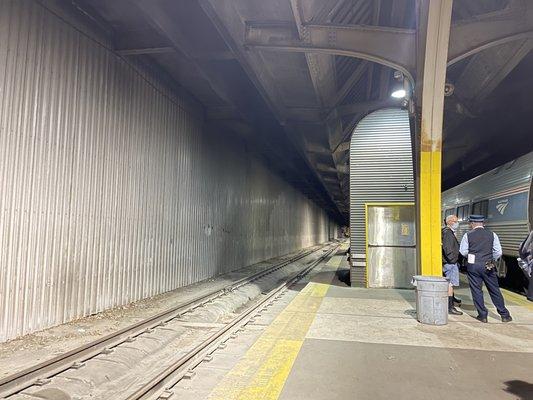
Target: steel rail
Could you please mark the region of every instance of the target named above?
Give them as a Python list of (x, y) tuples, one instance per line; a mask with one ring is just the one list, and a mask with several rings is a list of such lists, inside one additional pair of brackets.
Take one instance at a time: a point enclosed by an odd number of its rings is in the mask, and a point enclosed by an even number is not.
[(9, 397), (35, 385), (42, 385), (48, 382), (50, 378), (72, 368), (76, 369), (81, 367), (84, 362), (121, 344), (130, 341), (138, 336), (149, 332), (153, 329), (164, 324), (214, 300), (219, 297), (276, 271), (292, 263), (321, 250), (323, 247), (303, 251), (264, 270), (238, 280), (230, 284), (155, 315), (64, 353), (8, 376), (0, 380), (0, 399)]
[(167, 399), (173, 397), (172, 387), (174, 386), (188, 374), (193, 375), (192, 369), (204, 361), (210, 360), (211, 354), (217, 350), (225, 342), (239, 331), (243, 329), (248, 322), (252, 322), (254, 317), (258, 312), (262, 308), (268, 303), (272, 303), (274, 298), (279, 296), (286, 290), (307, 274), (334, 251), (338, 248), (339, 244), (335, 244), (320, 257), (305, 268), (292, 275), (283, 283), (268, 292), (262, 300), (253, 305), (192, 349), (188, 353), (177, 358), (172, 364), (156, 375), (140, 388), (132, 394), (127, 397), (126, 400)]

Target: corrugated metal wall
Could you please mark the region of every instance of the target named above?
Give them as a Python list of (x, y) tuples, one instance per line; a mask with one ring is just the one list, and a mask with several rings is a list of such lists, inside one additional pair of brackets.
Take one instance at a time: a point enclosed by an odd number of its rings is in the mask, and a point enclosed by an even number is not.
[(352, 254), (365, 254), (365, 203), (386, 202), (414, 202), (414, 185), (412, 151), (408, 111), (400, 109), (383, 109), (369, 114), (358, 123), (351, 140), (350, 151), (350, 245)]
[(271, 257), (328, 240), (329, 220), (322, 210), (251, 157), (237, 139), (206, 132), (201, 119), (187, 111), (183, 103), (148, 74), (141, 72), (91, 39), (81, 34), (30, 0), (0, 1), (0, 341), (157, 294)]

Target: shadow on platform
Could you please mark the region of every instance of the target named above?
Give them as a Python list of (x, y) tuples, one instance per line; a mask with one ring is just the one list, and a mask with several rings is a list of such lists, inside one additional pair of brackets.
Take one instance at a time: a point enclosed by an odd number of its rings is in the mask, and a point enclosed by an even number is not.
[(517, 399), (524, 400), (529, 400), (533, 398), (533, 384), (520, 380), (512, 380), (504, 383), (508, 386), (504, 390), (507, 392), (518, 396)]
[(323, 271), (315, 274), (311, 277), (310, 282), (317, 283), (326, 284), (334, 286), (345, 287), (350, 287), (349, 269), (340, 268), (335, 271), (334, 277), (332, 275), (332, 271)]

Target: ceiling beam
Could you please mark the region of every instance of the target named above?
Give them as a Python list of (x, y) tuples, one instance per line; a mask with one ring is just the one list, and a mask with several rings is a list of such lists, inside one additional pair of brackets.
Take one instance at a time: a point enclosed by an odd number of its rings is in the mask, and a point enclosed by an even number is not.
[(326, 177), (321, 178), (326, 182), (336, 185), (338, 184), (338, 179), (333, 177), (328, 176), (324, 176)]
[(336, 174), (337, 173), (337, 169), (327, 164), (321, 163), (317, 163), (316, 166), (317, 170), (324, 172), (332, 173)]
[[(327, 107), (336, 93), (336, 84), (334, 59), (331, 55), (314, 53), (306, 53), (305, 55), (312, 83), (319, 103)], [(305, 27), (305, 23), (313, 17), (316, 12), (316, 3), (306, 3), (309, 7), (301, 8), (301, 0), (289, 0), (298, 32), (298, 36), (299, 40), (307, 41)]]
[[(341, 195), (338, 180), (332, 181), (334, 182), (325, 180), (323, 174), (316, 168), (317, 160), (316, 161), (317, 156), (331, 156), (331, 151), (326, 148), (314, 143), (310, 143), (305, 139), (305, 135), (298, 135), (303, 139), (300, 147), (302, 150), (303, 156), (308, 164), (314, 171), (317, 178), (322, 184), (328, 196), (335, 205), (339, 212), (342, 212), (343, 206), (343, 202), (339, 202), (337, 198)], [(290, 123), (286, 126), (297, 134), (301, 132), (297, 127), (297, 125), (301, 125), (301, 123), (296, 125)], [(328, 152), (324, 154), (324, 148)], [(339, 196), (334, 195), (338, 192)]]
[[(334, 56), (329, 54), (311, 53), (305, 53), (306, 61), (316, 97), (320, 105), (325, 108), (331, 108), (336, 99), (337, 87), (335, 61)], [(319, 10), (316, 2), (306, 2), (303, 8), (301, 0), (289, 0), (292, 10), (298, 33), (298, 39), (307, 42), (310, 37), (307, 33), (305, 24), (315, 16)], [(325, 126), (329, 136), (332, 129), (336, 129), (326, 122)], [(318, 171), (324, 171), (324, 164), (317, 164), (316, 167)], [(336, 165), (335, 157), (330, 148), (329, 155)], [(329, 171), (338, 175), (338, 171), (333, 168)], [(341, 178), (337, 175), (338, 182)], [(340, 125), (340, 121), (334, 122)], [(346, 197), (343, 202), (347, 201)]]
[(254, 56), (246, 51), (242, 43), (242, 38), (244, 34), (245, 26), (237, 9), (236, 2), (216, 0), (196, 0), (217, 30), (227, 46), (234, 55), (239, 63), (262, 97), (269, 106), (278, 121), (282, 122), (284, 119), (284, 105), (283, 98), (275, 85), (270, 84), (273, 77), (262, 59)]
[[(384, 16), (385, 21), (384, 22), (385, 24), (389, 24), (393, 26), (401, 25), (404, 19), (405, 14), (407, 10), (407, 1), (403, 0), (396, 0), (392, 2), (391, 10), (389, 14)], [(378, 99), (384, 99), (389, 97), (390, 91), (390, 87), (391, 75), (393, 72), (391, 69), (385, 66), (381, 66), (380, 77), (379, 81), (378, 94)]]
[(234, 107), (228, 106), (211, 106), (206, 109), (205, 116), (207, 120), (234, 120), (240, 118), (239, 112)]
[(171, 44), (188, 58), (208, 82), (211, 87), (220, 98), (231, 105), (237, 110), (247, 110), (249, 103), (238, 90), (220, 75), (219, 71), (209, 63), (198, 59), (195, 56), (196, 49), (193, 48), (190, 41), (181, 30), (179, 24), (176, 24), (171, 15), (165, 11), (160, 2), (156, 1), (137, 0), (136, 3), (141, 10), (148, 21), (156, 30), (169, 40)]
[(349, 169), (347, 165), (345, 165), (332, 167), (326, 164), (321, 163), (317, 163), (316, 166), (318, 170), (323, 172), (335, 174), (341, 174), (346, 175), (344, 174), (349, 174)]
[(502, 11), (475, 18), (468, 21), (463, 21), (452, 26), (450, 37), (450, 42), (448, 56), (448, 66), (452, 65), (457, 62), (467, 57), (489, 48), (513, 41), (524, 39), (533, 38), (533, 2), (529, 1), (517, 1), (511, 2), (509, 7)]
[(467, 110), (473, 110), (474, 114), (480, 111), (481, 107), (480, 103), (488, 97), (488, 96), (533, 48), (533, 39), (525, 39), (517, 42), (510, 43), (486, 50), (471, 57), (458, 78), (454, 81), (455, 89), (452, 96), (449, 98), (450, 102), (454, 100), (459, 102), (466, 106)]
[[(162, 47), (132, 48), (122, 49), (116, 49), (115, 52), (120, 55), (125, 56), (147, 55), (150, 54), (158, 54), (175, 53), (176, 49), (171, 46), (164, 46)], [(210, 52), (194, 52), (190, 56), (197, 60), (219, 61), (228, 60), (233, 60), (237, 57), (230, 51), (212, 51)]]
[(326, 147), (321, 144), (307, 141), (305, 141), (305, 147), (306, 151), (310, 153), (321, 154), (330, 156), (331, 154), (331, 150), (327, 147)]
[(343, 142), (338, 145), (336, 150), (339, 152), (345, 152), (349, 151), (350, 147), (350, 142), (348, 141), (344, 141), (346, 142)]
[(235, 54), (233, 52), (229, 51), (209, 51), (205, 52), (198, 52), (194, 54), (194, 58), (201, 60), (218, 61), (231, 60), (235, 60), (236, 58)]
[(316, 188), (314, 183), (310, 183), (299, 165), (293, 162), (286, 148), (280, 149), (276, 148), (270, 139), (271, 135), (261, 134), (268, 130), (263, 117), (258, 109), (249, 100), (234, 81), (221, 74), (217, 66), (208, 60), (195, 57), (197, 53), (189, 37), (182, 31), (183, 27), (177, 23), (165, 6), (171, 7), (173, 5), (161, 1), (147, 0), (135, 0), (135, 2), (153, 28), (166, 37), (170, 44), (187, 58), (209, 84), (213, 90), (224, 102), (237, 111), (239, 116), (253, 128), (257, 140), (264, 150), (264, 154), (268, 154), (270, 163), (274, 164), (277, 169), (290, 169), (294, 175), (302, 174), (302, 179), (309, 188), (316, 193), (315, 197), (316, 201), (336, 207), (332, 201), (328, 199), (329, 195), (319, 192)]
[(312, 107), (287, 107), (285, 112), (286, 116), (286, 120), (291, 121), (298, 121), (312, 123), (321, 123), (323, 120), (323, 112), (322, 108)]
[(174, 47), (168, 46), (162, 47), (153, 47), (141, 48), (119, 49), (114, 50), (116, 53), (122, 56), (134, 56), (139, 55), (156, 54), (171, 53), (175, 52)]
[(362, 78), (366, 71), (368, 71), (371, 63), (365, 61), (361, 61), (357, 66), (354, 71), (337, 92), (332, 102), (332, 106), (335, 107), (342, 103), (342, 102), (346, 97), (355, 84), (357, 84), (361, 78)]
[[(453, 96), (447, 100), (447, 106), (456, 111), (447, 118), (444, 135), (448, 137), (450, 132), (456, 129), (468, 117), (473, 117), (481, 112), (483, 103), (487, 98), (533, 48), (533, 38), (492, 48), (477, 54), (472, 57), (462, 73), (455, 83), (456, 88)], [(471, 141), (469, 135), (461, 135), (452, 142), (446, 141), (446, 151), (452, 147), (465, 148)], [(447, 169), (454, 163), (459, 162), (464, 155), (464, 151), (448, 153), (443, 169)], [(474, 107), (474, 115), (467, 110)]]
[(264, 50), (328, 54), (350, 56), (379, 63), (401, 71), (411, 80), (415, 70), (416, 48), (416, 30), (376, 26), (321, 24), (305, 24), (302, 31), (305, 39), (301, 40), (296, 34), (293, 23), (247, 22), (245, 37), (245, 44), (249, 47)]
[[(373, 86), (373, 77), (377, 67), (379, 66), (374, 63), (369, 63), (368, 71), (367, 76), (367, 84), (365, 100), (369, 100), (372, 98)], [(374, 0), (373, 4), (372, 25), (380, 25), (381, 6), (382, 8), (381, 0)]]
[(362, 113), (365, 113), (383, 108), (392, 107), (398, 107), (402, 106), (403, 99), (399, 99), (389, 98), (391, 99), (379, 100), (372, 100), (363, 102), (359, 102), (351, 104), (343, 105), (336, 108), (335, 112), (330, 114), (330, 117), (337, 116), (335, 117), (340, 117)]
[(331, 151), (331, 156), (332, 156), (340, 186), (345, 198), (346, 203), (349, 203), (349, 196), (347, 188), (345, 184), (342, 179), (342, 175), (344, 172), (345, 164), (341, 161), (339, 153), (335, 151), (335, 146), (339, 140), (343, 133), (343, 128), (341, 118), (335, 118), (335, 119), (326, 121), (326, 128), (328, 136), (328, 140)]
[(322, 180), (321, 175), (316, 172), (310, 154), (298, 144), (296, 138), (302, 136), (295, 133), (293, 121), (303, 121), (314, 124), (322, 122), (322, 118), (317, 113), (306, 110), (289, 109), (285, 104), (285, 100), (278, 89), (277, 85), (273, 83), (275, 79), (266, 65), (264, 59), (253, 52), (246, 51), (245, 43), (241, 43), (246, 28), (236, 3), (232, 1), (210, 0), (197, 0), (224, 40), (229, 49), (235, 54), (237, 60), (272, 111), (277, 119), (284, 127), (288, 138), (295, 144), (307, 166), (314, 172), (314, 178), (320, 182), (322, 191), (325, 192), (324, 201), (338, 208), (339, 204), (332, 199), (329, 189)]
[(363, 114), (355, 114), (352, 118), (348, 124), (344, 124), (341, 136), (336, 142), (332, 143), (334, 146), (334, 151), (337, 155), (339, 162), (345, 166), (348, 161), (349, 157), (349, 152), (352, 134), (357, 124), (362, 117)]

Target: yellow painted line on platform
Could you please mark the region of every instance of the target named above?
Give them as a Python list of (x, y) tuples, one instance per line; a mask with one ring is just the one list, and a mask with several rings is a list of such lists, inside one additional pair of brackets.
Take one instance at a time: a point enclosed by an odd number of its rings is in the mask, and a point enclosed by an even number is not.
[[(533, 310), (533, 303), (527, 300), (524, 296), (510, 291), (506, 289), (501, 288), (502, 294), (506, 302), (514, 304), (512, 305), (517, 305), (522, 306), (530, 310)], [(468, 279), (466, 275), (460, 274), (460, 281), (468, 285)]]
[(505, 289), (501, 289), (503, 296), (505, 300), (511, 303), (514, 303), (518, 305), (523, 306), (529, 309), (529, 310), (533, 310), (533, 303), (529, 301), (523, 296)]
[(330, 258), (326, 264), (328, 266), (336, 267), (336, 268), (340, 267), (341, 264), (345, 258), (345, 257), (341, 255), (337, 255)]
[(212, 400), (273, 400), (278, 399), (302, 345), (306, 335), (325, 296), (329, 287), (327, 284), (309, 283), (278, 316), (246, 353), (242, 359), (225, 376), (208, 397)]

